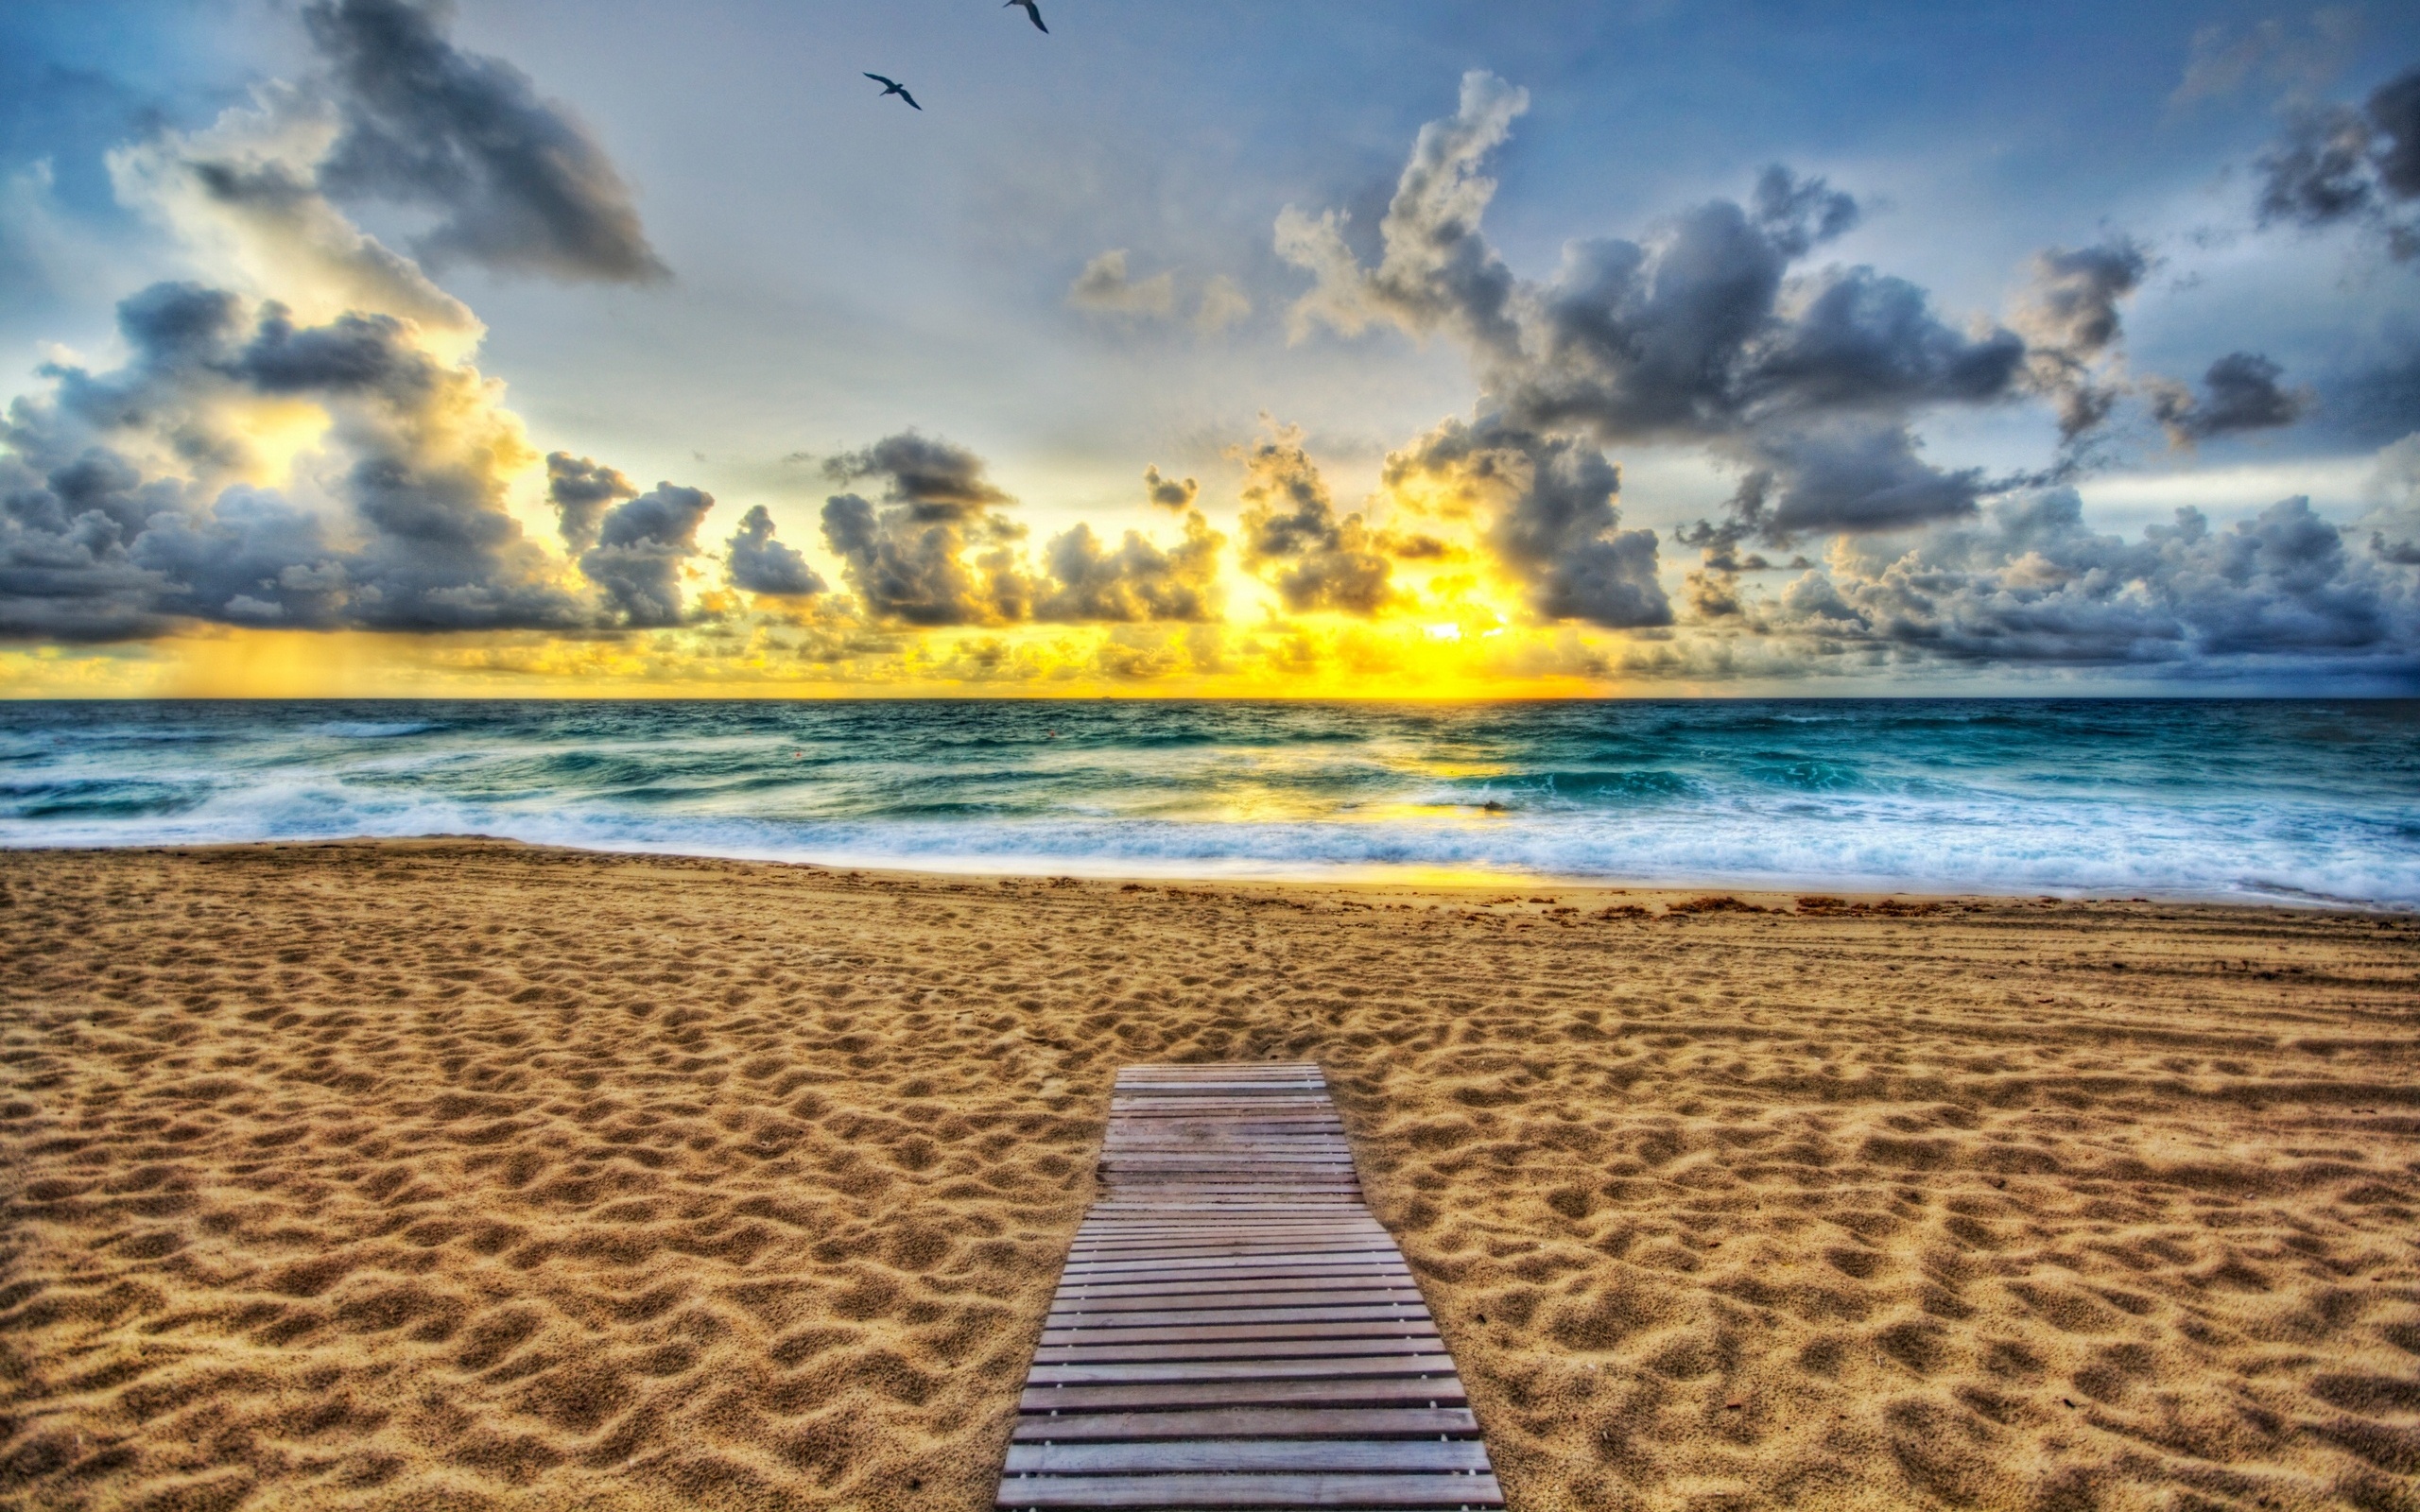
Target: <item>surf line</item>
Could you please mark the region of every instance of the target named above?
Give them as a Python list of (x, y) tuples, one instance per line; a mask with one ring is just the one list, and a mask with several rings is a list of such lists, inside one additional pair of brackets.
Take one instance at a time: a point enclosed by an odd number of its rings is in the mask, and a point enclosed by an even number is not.
[(1116, 1076), (1099, 1171), (1106, 1191), (1089, 1209), (1066, 1260), (1023, 1392), (994, 1504), (1001, 1509), (1219, 1507), (1501, 1508), (1502, 1493), (1455, 1366), (1395, 1243), (1365, 1207), (1341, 1122), (1319, 1066), (1303, 1062), (1125, 1066)]

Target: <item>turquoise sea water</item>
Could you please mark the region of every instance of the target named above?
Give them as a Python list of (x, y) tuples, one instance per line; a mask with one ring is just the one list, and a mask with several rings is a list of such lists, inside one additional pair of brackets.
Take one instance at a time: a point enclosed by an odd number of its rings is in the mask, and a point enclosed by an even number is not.
[(1779, 700), (1423, 705), (1087, 702), (250, 702), (0, 703), (0, 845), (26, 848), (475, 833), (584, 847), (916, 868), (1116, 875), (1349, 876), (1442, 870), (1751, 886), (2229, 897), (2420, 907), (2420, 703), (2407, 701)]

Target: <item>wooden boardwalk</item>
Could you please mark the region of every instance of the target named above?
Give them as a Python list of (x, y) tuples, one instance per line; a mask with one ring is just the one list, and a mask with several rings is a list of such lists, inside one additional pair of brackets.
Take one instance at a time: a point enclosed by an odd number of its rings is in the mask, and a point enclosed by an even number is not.
[(1396, 1246), (1363, 1205), (1344, 1131), (1319, 1069), (1306, 1063), (1130, 1066), (1117, 1074), (1100, 1170), (1107, 1190), (1089, 1211), (1069, 1255), (1029, 1373), (995, 1502), (998, 1508), (1500, 1508), (1503, 1498), (1455, 1368)]

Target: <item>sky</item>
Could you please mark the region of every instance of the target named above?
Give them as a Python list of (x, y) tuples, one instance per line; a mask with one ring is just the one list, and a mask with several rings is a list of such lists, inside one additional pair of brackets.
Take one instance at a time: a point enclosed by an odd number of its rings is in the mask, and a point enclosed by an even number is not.
[(1040, 1), (1046, 29), (992, 1), (17, 0), (0, 26), (0, 693), (76, 696), (1436, 696), (2420, 692), (2420, 18), (2404, 6), (1897, 6)]

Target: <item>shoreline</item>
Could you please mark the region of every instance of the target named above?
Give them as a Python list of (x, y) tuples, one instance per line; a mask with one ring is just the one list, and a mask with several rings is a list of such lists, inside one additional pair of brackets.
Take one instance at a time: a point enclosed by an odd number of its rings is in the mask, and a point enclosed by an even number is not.
[(2135, 1510), (2197, 1504), (2402, 1512), (2420, 1445), (2410, 1384), (2420, 1330), (2420, 920), (2310, 909), (1844, 896), (1838, 911), (1750, 893), (1701, 912), (1678, 890), (993, 880), (434, 840), (0, 854), (0, 1478), (41, 1505), (707, 1509), (765, 1506), (971, 1512), (988, 1506), (1027, 1360), (1084, 1206), (1120, 1064), (1304, 1058), (1326, 1068), (1370, 1206), (1399, 1242), (1463, 1376), (1513, 1512), (1703, 1512), (1711, 1503)]
[(489, 847), (521, 851), (642, 860), (698, 861), (935, 883), (1047, 883), (1067, 876), (1086, 884), (1138, 884), (1157, 887), (1318, 889), (1444, 895), (1526, 888), (1577, 892), (1659, 905), (1726, 894), (1772, 911), (1789, 911), (1801, 897), (1836, 898), (1849, 903), (2022, 904), (2152, 904), (2169, 907), (2296, 911), (2398, 918), (2420, 917), (2420, 903), (2275, 894), (2239, 897), (2153, 890), (2131, 894), (2060, 888), (2000, 892), (1893, 888), (1764, 878), (1753, 883), (1717, 877), (1696, 882), (1635, 881), (1541, 872), (1487, 872), (1404, 865), (1398, 877), (1380, 868), (1333, 876), (1250, 871), (1120, 870), (1115, 863), (1005, 871), (984, 860), (960, 867), (798, 859), (768, 855), (631, 847), (591, 847), (466, 832), (404, 836), (358, 836), (121, 845), (0, 845), (0, 855), (209, 854), (355, 848)]

